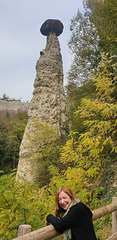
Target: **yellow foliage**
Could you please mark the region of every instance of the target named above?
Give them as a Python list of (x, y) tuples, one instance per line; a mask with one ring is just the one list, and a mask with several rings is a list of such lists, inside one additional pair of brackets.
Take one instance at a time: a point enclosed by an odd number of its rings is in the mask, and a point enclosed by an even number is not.
[[(116, 79), (116, 71), (115, 64), (116, 63), (112, 64), (112, 57), (108, 59), (108, 55), (104, 55), (101, 62), (99, 66), (99, 71), (95, 74), (93, 73), (94, 80), (97, 88), (97, 98), (94, 100), (83, 98), (81, 101), (81, 105), (75, 113), (76, 117), (78, 114), (82, 120), (87, 128), (87, 131), (83, 133), (79, 136), (78, 140), (75, 140), (75, 134), (72, 132), (69, 137), (69, 139), (66, 143), (61, 152), (61, 156), (60, 160), (67, 168), (64, 175), (66, 182), (76, 193), (80, 194), (88, 200), (91, 193), (96, 191), (96, 188), (98, 188), (110, 159), (109, 155), (113, 152), (117, 152), (117, 143), (116, 139), (117, 133), (117, 105), (114, 92), (116, 91), (116, 84), (114, 80)], [(84, 190), (84, 196), (80, 193)], [(102, 189), (100, 187), (100, 192)], [(96, 204), (96, 197), (95, 202)]]

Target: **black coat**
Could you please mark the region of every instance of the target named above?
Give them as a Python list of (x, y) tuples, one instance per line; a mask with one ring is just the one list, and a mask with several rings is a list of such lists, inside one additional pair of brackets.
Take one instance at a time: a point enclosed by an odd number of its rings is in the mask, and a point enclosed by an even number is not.
[(81, 201), (70, 208), (69, 213), (68, 211), (67, 215), (62, 218), (59, 219), (50, 214), (47, 216), (47, 221), (51, 223), (55, 228), (58, 231), (63, 231), (67, 229), (71, 228), (71, 233), (72, 237), (71, 240), (95, 240), (97, 239), (94, 231), (92, 220), (92, 213), (88, 207), (84, 204)]

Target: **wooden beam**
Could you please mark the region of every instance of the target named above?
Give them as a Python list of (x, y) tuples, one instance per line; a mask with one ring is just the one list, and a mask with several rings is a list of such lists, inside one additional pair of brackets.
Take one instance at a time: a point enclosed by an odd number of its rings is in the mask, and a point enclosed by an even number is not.
[(117, 232), (111, 236), (107, 239), (105, 240), (117, 240)]
[(93, 221), (102, 217), (117, 210), (117, 202), (112, 204), (111, 204), (100, 208), (92, 211), (93, 213), (92, 221), (93, 219)]
[(26, 234), (31, 232), (31, 225), (23, 224), (19, 226), (18, 231), (18, 237), (21, 236), (25, 235)]
[[(117, 211), (113, 211), (115, 212), (112, 212), (112, 234), (116, 233), (117, 231)], [(115, 203), (117, 203), (117, 197), (113, 197), (112, 200), (113, 205)]]
[(53, 226), (51, 225), (44, 227), (40, 229), (29, 233), (24, 235), (25, 236), (21, 236), (17, 238), (11, 240), (49, 240), (61, 234), (62, 233), (57, 232)]

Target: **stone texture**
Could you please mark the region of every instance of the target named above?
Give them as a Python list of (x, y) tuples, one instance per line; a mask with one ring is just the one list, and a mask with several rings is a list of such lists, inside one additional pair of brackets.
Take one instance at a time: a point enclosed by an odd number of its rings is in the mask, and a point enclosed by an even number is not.
[(0, 98), (0, 111), (7, 111), (12, 112), (16, 112), (20, 111), (23, 112), (27, 111), (26, 112), (28, 111), (29, 103), (25, 103), (20, 101), (21, 100), (8, 100), (10, 101), (2, 100)]
[(66, 99), (64, 94), (63, 83), (63, 75), (62, 58), (60, 52), (60, 46), (57, 38), (55, 34), (51, 33), (47, 38), (47, 42), (46, 49), (45, 49), (37, 62), (36, 68), (36, 72), (37, 72), (34, 84), (34, 88), (33, 97), (30, 104), (29, 109), (29, 116), (30, 118), (34, 117), (38, 117), (41, 121), (50, 122), (57, 125), (58, 131), (59, 131), (59, 135), (61, 135), (61, 130), (65, 125), (67, 116), (66, 105)]
[[(35, 160), (34, 162), (34, 157), (40, 146), (44, 143), (40, 141), (39, 143), (36, 142), (34, 136), (36, 136), (38, 129), (35, 128), (34, 121), (39, 121), (40, 123), (44, 123), (48, 124), (49, 128), (54, 127), (56, 128), (56, 137), (60, 137), (63, 132), (65, 127), (68, 120), (66, 105), (66, 100), (63, 87), (63, 74), (62, 57), (60, 51), (60, 47), (58, 39), (55, 33), (50, 33), (47, 38), (47, 42), (46, 47), (41, 53), (40, 57), (36, 65), (36, 77), (34, 83), (34, 88), (33, 97), (30, 103), (28, 112), (29, 118), (22, 141), (20, 148), (18, 169), (16, 179), (20, 181), (18, 175), (28, 181), (35, 181), (38, 174), (38, 168), (41, 163), (37, 164)], [(33, 137), (34, 141), (30, 144), (31, 137)]]
[(61, 21), (54, 19), (49, 19), (45, 21), (41, 27), (40, 30), (43, 35), (47, 36), (52, 32), (56, 34), (56, 36), (58, 36), (62, 33), (63, 29), (63, 23), (62, 25)]

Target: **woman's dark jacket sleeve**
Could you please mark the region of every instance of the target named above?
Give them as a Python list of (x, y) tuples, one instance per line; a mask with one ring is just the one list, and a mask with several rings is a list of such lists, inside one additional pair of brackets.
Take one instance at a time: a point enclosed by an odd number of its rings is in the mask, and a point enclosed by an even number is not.
[(72, 207), (71, 208), (68, 213), (65, 217), (59, 219), (50, 214), (47, 217), (47, 221), (51, 223), (55, 228), (57, 230), (65, 230), (69, 228), (71, 228), (75, 226), (80, 225), (80, 220), (82, 213), (83, 211), (84, 213), (84, 210), (81, 204), (77, 204)]
[[(89, 238), (87, 238), (87, 240), (90, 239), (90, 240), (93, 239), (95, 240), (96, 238), (93, 227), (92, 220), (92, 213), (88, 207), (84, 204), (81, 202), (71, 207), (71, 208), (67, 214), (67, 215), (62, 218), (59, 219), (50, 214), (47, 217), (47, 221), (51, 223), (55, 228), (55, 229), (59, 231), (63, 231), (67, 229), (71, 228), (73, 236), (74, 235), (79, 235), (79, 236), (84, 234), (89, 234)], [(86, 239), (82, 237), (78, 239)], [(72, 238), (75, 239), (77, 238)]]

